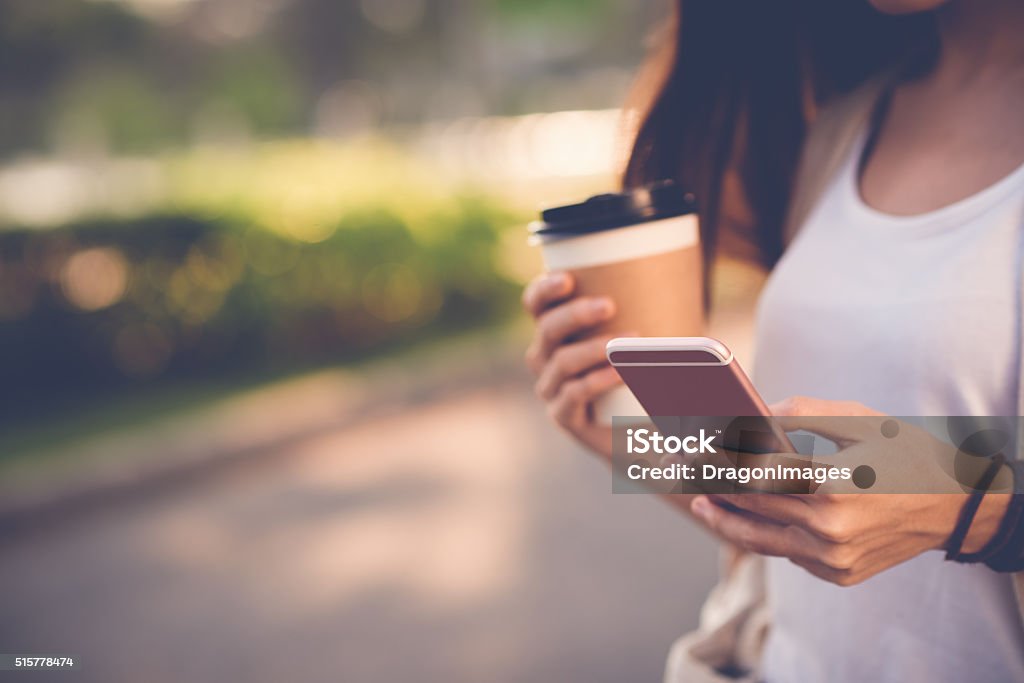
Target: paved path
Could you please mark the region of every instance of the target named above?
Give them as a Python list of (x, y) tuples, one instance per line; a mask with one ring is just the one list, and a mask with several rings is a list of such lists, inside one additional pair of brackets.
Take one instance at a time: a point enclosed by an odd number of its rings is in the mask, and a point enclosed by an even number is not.
[(0, 652), (77, 653), (83, 670), (54, 676), (0, 674), (0, 680), (125, 682), (236, 681), (415, 681), (457, 683), (464, 681), (658, 681), (668, 643), (695, 623), (698, 604), (712, 581), (715, 559), (711, 542), (660, 502), (647, 496), (611, 496), (608, 471), (550, 428), (526, 388), (513, 384), (472, 392), (304, 441), (249, 463), (174, 484), (144, 497), (127, 497), (13, 538), (0, 539)]

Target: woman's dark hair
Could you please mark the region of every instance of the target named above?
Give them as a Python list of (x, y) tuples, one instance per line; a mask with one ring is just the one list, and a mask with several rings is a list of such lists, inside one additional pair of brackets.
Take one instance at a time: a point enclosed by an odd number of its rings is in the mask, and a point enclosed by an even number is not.
[(771, 267), (783, 252), (783, 226), (803, 137), (816, 107), (828, 98), (851, 90), (886, 69), (913, 62), (917, 67), (933, 58), (938, 44), (932, 15), (887, 16), (875, 11), (866, 0), (674, 0), (671, 19), (638, 82), (638, 90), (647, 92), (623, 179), (628, 188), (671, 177), (698, 196), (705, 260), (710, 262), (721, 239), (723, 183), (734, 172), (756, 228), (751, 235), (739, 235), (764, 267)]

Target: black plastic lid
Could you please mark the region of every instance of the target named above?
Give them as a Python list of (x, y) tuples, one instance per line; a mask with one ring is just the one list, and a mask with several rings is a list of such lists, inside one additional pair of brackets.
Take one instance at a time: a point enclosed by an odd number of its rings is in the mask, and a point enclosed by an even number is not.
[(590, 233), (694, 213), (697, 209), (694, 194), (684, 191), (671, 180), (665, 180), (624, 192), (596, 195), (580, 203), (545, 209), (541, 215), (541, 221), (533, 224), (530, 229), (534, 235), (566, 235)]

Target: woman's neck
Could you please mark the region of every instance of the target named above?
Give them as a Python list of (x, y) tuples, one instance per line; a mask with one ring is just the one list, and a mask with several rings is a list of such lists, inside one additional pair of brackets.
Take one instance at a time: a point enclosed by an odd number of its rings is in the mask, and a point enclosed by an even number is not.
[(937, 12), (941, 51), (932, 75), (933, 79), (954, 82), (964, 82), (983, 77), (1001, 77), (1024, 70), (1024, 10), (1024, 3), (1017, 0), (954, 0)]

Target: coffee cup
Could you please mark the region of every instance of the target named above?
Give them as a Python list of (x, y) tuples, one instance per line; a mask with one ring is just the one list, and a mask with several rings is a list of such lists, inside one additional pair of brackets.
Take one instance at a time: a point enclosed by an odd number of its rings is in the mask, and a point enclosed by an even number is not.
[[(700, 336), (704, 332), (703, 267), (695, 199), (671, 181), (661, 182), (623, 192), (597, 195), (579, 203), (550, 208), (543, 211), (540, 220), (530, 224), (530, 243), (540, 247), (546, 271), (569, 271), (575, 278), (575, 296), (607, 296), (616, 303), (616, 312), (613, 318), (587, 332), (585, 336), (630, 331), (640, 336)], [(641, 416), (646, 413), (625, 386), (615, 388), (598, 399), (593, 406), (595, 420), (610, 425), (612, 416)]]

